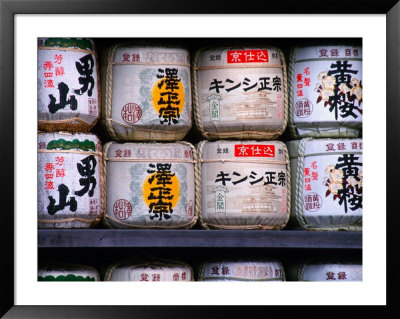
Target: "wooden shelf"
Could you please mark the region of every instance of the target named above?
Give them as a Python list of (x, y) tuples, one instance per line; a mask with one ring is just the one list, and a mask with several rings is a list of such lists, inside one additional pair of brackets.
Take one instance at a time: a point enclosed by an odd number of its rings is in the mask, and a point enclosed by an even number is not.
[(272, 231), (250, 230), (146, 230), (136, 229), (132, 230), (120, 229), (68, 229), (62, 230), (38, 229), (38, 248), (44, 248), (115, 247), (154, 247), (223, 248), (304, 248), (362, 249), (362, 232), (357, 232), (309, 231), (289, 230)]

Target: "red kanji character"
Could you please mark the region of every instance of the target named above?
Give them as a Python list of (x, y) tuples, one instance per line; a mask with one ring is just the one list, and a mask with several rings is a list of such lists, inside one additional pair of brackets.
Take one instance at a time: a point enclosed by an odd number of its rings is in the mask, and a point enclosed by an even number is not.
[(322, 56), (327, 57), (328, 57), (327, 52), (329, 52), (325, 49), (321, 49), (320, 51), (319, 49), (320, 55), (320, 57), (324, 57)]
[(48, 78), (53, 76), (53, 73), (51, 72), (45, 72), (44, 74), (45, 78)]
[(353, 142), (351, 143), (352, 147), (353, 150), (358, 149), (358, 143), (357, 142)]
[(46, 172), (51, 172), (53, 171), (55, 167), (54, 167), (53, 163), (46, 163), (44, 169)]
[(340, 150), (346, 150), (345, 144), (343, 143), (338, 143), (337, 145), (337, 149)]
[(345, 272), (339, 272), (338, 275), (338, 279), (341, 280), (346, 280), (347, 279), (346, 274)]
[(152, 274), (152, 281), (160, 281), (160, 274)]
[(337, 49), (332, 49), (331, 48), (330, 53), (332, 57), (336, 57), (339, 56), (339, 50)]
[(303, 76), (300, 72), (299, 75), (298, 73), (296, 77), (297, 81), (298, 82), (302, 82), (303, 80), (302, 76)]
[(306, 184), (305, 186), (305, 190), (307, 191), (311, 191), (312, 189), (310, 184)]
[(217, 266), (215, 266), (211, 268), (211, 275), (219, 275), (219, 271), (218, 273), (219, 270), (219, 267)]
[(122, 56), (122, 62), (130, 62), (130, 54), (126, 53), (123, 53)]
[(281, 277), (281, 270), (280, 269), (276, 269), (275, 267), (275, 277)]
[(44, 70), (51, 70), (53, 67), (53, 63), (50, 61), (45, 61), (43, 65)]
[(304, 74), (306, 75), (310, 75), (310, 67), (306, 67), (304, 70)]
[(297, 95), (298, 97), (302, 97), (303, 95), (303, 91), (301, 90), (297, 90)]
[(349, 56), (347, 57), (351, 56), (351, 49), (345, 49), (345, 56)]
[(44, 80), (44, 87), (47, 88), (52, 88), (56, 87), (54, 85), (54, 83), (52, 79), (47, 79), (49, 80)]
[(44, 142), (39, 142), (39, 144), (38, 148), (41, 149), (46, 149), (46, 143)]
[(124, 157), (131, 157), (131, 150), (124, 150)]
[(45, 181), (45, 190), (54, 190), (55, 188), (54, 189), (54, 185), (53, 181), (49, 180), (51, 181)]
[(359, 52), (358, 49), (353, 49), (353, 55), (355, 56), (359, 56)]
[(308, 177), (304, 179), (305, 183), (310, 183), (311, 182), (311, 178)]
[(314, 169), (317, 169), (318, 168), (317, 163), (318, 162), (314, 161), (311, 163), (311, 167)]
[(303, 88), (303, 84), (297, 84), (297, 89), (302, 89)]
[(61, 76), (65, 75), (64, 67), (56, 67), (55, 70), (55, 76)]
[(64, 157), (62, 156), (59, 157), (58, 155), (56, 158), (56, 165), (61, 166), (63, 165), (64, 161)]
[(333, 272), (328, 272), (326, 273), (327, 277), (326, 280), (336, 280), (334, 276), (336, 274)]
[(52, 179), (54, 175), (55, 174), (45, 174), (45, 178), (48, 179)]
[(181, 280), (186, 280), (187, 276), (186, 278), (186, 272), (183, 272), (181, 278), (183, 279)]
[(318, 173), (316, 172), (312, 172), (312, 180), (317, 181), (318, 179)]
[(148, 276), (150, 276), (146, 273), (142, 273), (140, 276), (140, 281), (148, 281)]
[(222, 269), (221, 270), (223, 275), (229, 275), (230, 271), (229, 273), (229, 267), (222, 267)]
[(334, 144), (333, 143), (329, 143), (327, 144), (326, 145), (327, 148), (326, 151), (335, 151), (334, 146)]
[(304, 168), (304, 173), (306, 176), (310, 176), (310, 168)]
[(117, 149), (115, 152), (115, 157), (122, 157), (122, 150)]
[(63, 177), (67, 176), (65, 174), (65, 169), (63, 168), (61, 169), (56, 169), (56, 177)]
[(178, 273), (174, 273), (173, 276), (173, 281), (179, 281), (179, 274)]
[(58, 64), (62, 64), (61, 63), (63, 59), (63, 56), (61, 54), (57, 55), (57, 53), (54, 57), (54, 63)]
[(304, 86), (308, 86), (309, 87), (311, 83), (311, 79), (309, 78), (304, 78)]

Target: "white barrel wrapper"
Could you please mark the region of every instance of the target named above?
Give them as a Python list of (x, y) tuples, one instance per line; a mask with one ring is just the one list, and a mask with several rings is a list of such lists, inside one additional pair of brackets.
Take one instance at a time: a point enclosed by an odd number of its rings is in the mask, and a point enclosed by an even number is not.
[(105, 276), (105, 281), (136, 281), (140, 282), (171, 281), (193, 281), (194, 276), (192, 268), (187, 264), (181, 262), (169, 261), (168, 262), (162, 261), (154, 261), (152, 262), (133, 262), (111, 265), (107, 270)]
[(287, 98), (284, 93), (286, 89), (286, 68), (283, 54), (279, 48), (265, 46), (267, 47), (230, 47), (206, 48), (198, 50), (195, 55), (193, 68), (194, 75), (197, 85), (193, 87), (194, 93), (194, 108), (196, 108), (196, 123), (204, 138), (210, 139), (221, 138), (235, 138), (268, 139), (274, 138), (282, 134), (286, 126), (285, 114), (287, 114)]
[(305, 229), (322, 230), (362, 230), (362, 198), (363, 178), (362, 155), (362, 139), (320, 139), (306, 138), (301, 140), (291, 141), (287, 143), (290, 156), (292, 183), (292, 211), (290, 223)]
[(281, 263), (277, 261), (243, 261), (239, 260), (237, 261), (227, 260), (225, 261), (210, 261), (202, 263), (199, 269), (198, 280), (201, 281), (285, 281), (285, 275), (283, 267)]
[(190, 228), (197, 220), (195, 213), (195, 169), (194, 158), (196, 157), (195, 148), (186, 142), (168, 143), (121, 143), (110, 142), (104, 146), (106, 171), (106, 208), (105, 221), (113, 227), (120, 228), (138, 227), (143, 228)]
[(298, 281), (327, 281), (331, 282), (354, 281), (362, 281), (362, 264), (353, 263), (335, 262), (311, 262), (302, 265), (299, 269), (298, 276)]
[(50, 125), (51, 130), (88, 131), (95, 125), (100, 116), (100, 98), (99, 85), (98, 64), (93, 41), (85, 38), (38, 38), (38, 111), (39, 129), (48, 131), (45, 126)]
[(66, 264), (64, 265), (52, 266), (40, 267), (38, 271), (38, 281), (101, 281), (100, 276), (98, 272), (95, 268), (82, 265), (78, 265)]
[(115, 140), (128, 141), (140, 140), (145, 141), (165, 141), (182, 140), (191, 127), (192, 123), (191, 89), (190, 70), (190, 61), (189, 52), (184, 48), (149, 46), (135, 46), (119, 44), (110, 48), (104, 56), (108, 58), (104, 63), (102, 70), (103, 80), (104, 105), (103, 120), (109, 133)]
[(290, 95), (289, 107), (290, 111), (289, 125), (293, 136), (296, 138), (309, 136), (314, 137), (359, 137), (362, 125), (362, 111), (363, 107), (362, 94), (362, 48), (357, 46), (330, 45), (294, 48), (292, 51), (289, 71)]
[(102, 157), (100, 140), (93, 134), (87, 133), (77, 133), (55, 132), (53, 133), (39, 133), (38, 138), (38, 222), (39, 228), (88, 228), (100, 221), (102, 212), (102, 178), (101, 173)]
[(201, 183), (202, 193), (200, 220), (203, 226), (212, 228), (279, 229), (285, 226), (289, 218), (290, 178), (288, 155), (285, 144), (279, 141), (218, 141), (212, 142), (204, 141), (199, 143), (198, 149), (201, 165)]

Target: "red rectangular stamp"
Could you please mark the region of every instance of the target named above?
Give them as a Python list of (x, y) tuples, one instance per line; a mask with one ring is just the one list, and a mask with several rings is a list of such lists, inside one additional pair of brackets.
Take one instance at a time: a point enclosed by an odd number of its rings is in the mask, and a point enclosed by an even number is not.
[(252, 63), (269, 62), (268, 50), (228, 50), (227, 53), (227, 63)]
[(245, 145), (239, 144), (240, 145), (235, 145), (235, 157), (275, 157), (275, 145), (253, 145), (249, 144)]

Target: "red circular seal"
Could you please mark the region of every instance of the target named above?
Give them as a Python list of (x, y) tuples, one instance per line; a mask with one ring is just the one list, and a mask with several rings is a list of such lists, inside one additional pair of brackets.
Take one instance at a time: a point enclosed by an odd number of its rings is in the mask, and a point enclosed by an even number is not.
[(295, 114), (297, 117), (304, 118), (308, 117), (312, 114), (313, 110), (313, 106), (311, 101), (310, 100), (306, 98), (301, 98), (303, 99), (298, 100), (295, 105)]
[(122, 108), (121, 112), (121, 116), (124, 121), (129, 124), (132, 124), (136, 122), (140, 119), (142, 115), (142, 111), (139, 105), (138, 105), (134, 103), (126, 103)]
[(312, 212), (316, 211), (320, 209), (322, 205), (322, 199), (320, 195), (316, 193), (312, 192), (313, 193), (308, 193), (308, 194), (304, 196), (304, 205), (306, 210)]
[(115, 202), (113, 206), (113, 211), (116, 218), (120, 220), (125, 220), (129, 218), (132, 212), (132, 206), (129, 201), (128, 201), (124, 199), (120, 199), (116, 201)]

